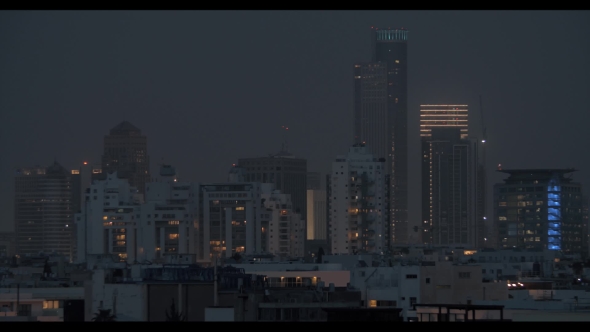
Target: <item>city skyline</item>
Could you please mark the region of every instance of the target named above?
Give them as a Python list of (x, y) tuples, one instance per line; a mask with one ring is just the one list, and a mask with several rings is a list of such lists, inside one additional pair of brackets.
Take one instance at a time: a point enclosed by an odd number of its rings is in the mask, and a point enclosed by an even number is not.
[[(258, 80), (239, 85), (249, 92), (235, 91), (236, 104), (214, 91), (224, 83), (211, 73), (206, 85), (189, 83), (209, 56), (217, 57), (218, 51), (190, 61), (184, 52), (154, 53), (132, 60), (133, 48), (145, 50), (148, 44), (142, 40), (151, 30), (143, 32), (124, 22), (134, 22), (141, 26), (157, 16), (170, 20), (178, 19), (174, 26), (178, 30), (185, 24), (204, 25), (208, 22), (188, 23), (200, 13), (115, 13), (111, 14), (60, 12), (35, 13), (3, 12), (1, 26), (15, 30), (15, 37), (0, 37), (12, 49), (12, 53), (2, 53), (3, 87), (0, 104), (3, 109), (0, 151), (5, 158), (0, 166), (7, 188), (0, 192), (0, 203), (4, 211), (0, 220), (0, 231), (13, 230), (13, 171), (20, 166), (48, 165), (54, 158), (68, 169), (77, 168), (84, 161), (99, 165), (104, 132), (122, 121), (129, 121), (147, 136), (152, 170), (163, 161), (175, 165), (184, 181), (223, 182), (227, 176), (227, 171), (237, 159), (261, 156), (278, 150), (282, 139), (281, 124), (289, 124), (290, 130), (287, 138), (292, 153), (308, 161), (308, 170), (326, 174), (334, 157), (345, 153), (349, 144), (352, 102), (351, 64), (370, 58), (370, 26), (382, 23), (407, 28), (412, 36), (408, 48), (409, 219), (411, 227), (420, 221), (419, 159), (419, 104), (454, 103), (467, 104), (474, 113), (472, 135), (481, 138), (477, 99), (481, 94), (490, 144), (487, 151), (488, 187), (486, 194), (491, 198), (491, 186), (502, 179), (493, 170), (498, 163), (511, 168), (576, 168), (581, 170), (576, 177), (585, 187), (589, 186), (590, 159), (577, 151), (560, 147), (590, 138), (585, 130), (584, 96), (589, 84), (583, 80), (590, 45), (581, 41), (575, 46), (567, 40), (588, 25), (587, 13), (552, 12), (419, 12), (397, 13), (365, 12), (336, 39), (322, 19), (327, 15), (320, 12), (294, 14), (279, 12), (274, 16), (254, 12), (265, 22), (248, 27), (256, 32), (267, 26), (279, 26), (267, 35), (251, 36), (258, 47), (277, 54), (282, 61), (271, 60), (259, 76), (275, 82), (271, 87)], [(128, 32), (135, 44), (126, 47), (124, 35), (108, 41), (109, 31), (95, 32), (89, 24), (95, 24), (103, 15), (111, 15), (116, 29)], [(43, 38), (51, 39), (57, 28), (64, 37), (55, 40), (80, 55), (79, 60), (64, 58), (64, 50), (52, 49)], [(253, 51), (246, 50), (239, 44), (244, 53), (244, 67), (226, 66), (253, 81), (246, 63), (262, 64)], [(282, 33), (301, 44), (293, 58), (290, 43), (279, 43), (270, 49), (265, 42)], [(96, 68), (78, 73), (94, 51), (106, 55)], [(543, 24), (558, 45), (550, 49), (544, 48), (546, 37), (535, 34), (535, 27)], [(167, 62), (169, 73), (147, 66), (176, 57), (187, 67)], [(284, 61), (293, 65), (285, 69), (290, 79), (283, 81), (271, 73)], [(164, 41), (165, 33), (156, 34), (158, 42), (173, 51), (181, 45), (177, 40)], [(498, 32), (506, 27), (492, 25), (496, 17), (503, 17), (514, 36)], [(450, 44), (449, 51), (430, 58), (428, 49)], [(353, 15), (334, 11), (330, 22), (344, 21)], [(221, 15), (233, 20), (246, 19), (246, 13), (227, 12)], [(28, 18), (48, 22), (46, 31), (39, 30)], [(316, 30), (308, 40), (297, 36), (301, 29)], [(528, 27), (514, 30), (514, 25), (525, 18), (529, 18)], [(215, 38), (202, 36), (200, 45), (215, 45)], [(463, 30), (469, 20), (480, 21), (471, 32)], [(494, 46), (479, 46), (481, 36), (492, 39)], [(560, 63), (560, 70), (541, 70), (549, 63)], [(114, 87), (107, 87), (108, 72), (115, 72)], [(268, 90), (260, 95), (271, 96), (270, 103), (258, 98), (255, 91)], [(78, 24), (82, 29), (62, 31), (65, 24)], [(19, 89), (36, 97), (26, 100), (19, 96)], [(549, 88), (545, 82), (558, 81), (567, 83)], [(345, 50), (324, 43), (334, 40), (335, 45), (347, 45)], [(557, 108), (564, 118), (550, 117)], [(442, 33), (436, 23), (455, 33)], [(304, 49), (319, 44), (325, 47), (310, 51)], [(514, 75), (496, 75), (500, 68)], [(160, 84), (171, 80), (175, 82), (161, 89)], [(192, 118), (195, 109), (203, 118)], [(443, 23), (450, 18), (455, 18), (455, 24)], [(498, 49), (509, 48), (511, 56)], [(314, 70), (299, 72), (304, 66)], [(223, 57), (213, 60), (222, 65)], [(246, 117), (243, 109), (253, 110)], [(20, 25), (19, 18), (31, 27)], [(303, 83), (320, 78), (318, 83)], [(220, 36), (229, 32), (220, 28)], [(199, 97), (189, 97), (196, 90)], [(250, 116), (259, 120), (247, 122)], [(332, 89), (319, 89), (326, 84)]]

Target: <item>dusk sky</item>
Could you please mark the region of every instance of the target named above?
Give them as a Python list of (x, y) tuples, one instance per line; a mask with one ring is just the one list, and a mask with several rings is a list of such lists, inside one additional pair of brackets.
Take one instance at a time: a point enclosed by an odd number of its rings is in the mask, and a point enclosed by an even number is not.
[(100, 164), (104, 135), (123, 120), (129, 121), (147, 135), (152, 175), (157, 175), (161, 160), (176, 167), (181, 180), (201, 182), (226, 182), (229, 168), (241, 157), (257, 157), (280, 151), (283, 134), (280, 126), (287, 125), (289, 151), (308, 160), (308, 171), (328, 172), (335, 156), (346, 154), (352, 141), (353, 62), (371, 60), (370, 26), (409, 29), (408, 51), (409, 215), (410, 224), (420, 220), (420, 177), (419, 104), (469, 104), (470, 134), (482, 137), (478, 98), (481, 94), (488, 137), (487, 164), (489, 171), (488, 208), (490, 212), (492, 185), (505, 177), (494, 171), (500, 162), (504, 168), (575, 168), (581, 170), (573, 175), (590, 194), (590, 156), (586, 145), (590, 140), (590, 62), (590, 11), (1, 11), (0, 22), (0, 231), (13, 231), (13, 197), (15, 168), (38, 165), (49, 166), (55, 160), (70, 170), (85, 161)]

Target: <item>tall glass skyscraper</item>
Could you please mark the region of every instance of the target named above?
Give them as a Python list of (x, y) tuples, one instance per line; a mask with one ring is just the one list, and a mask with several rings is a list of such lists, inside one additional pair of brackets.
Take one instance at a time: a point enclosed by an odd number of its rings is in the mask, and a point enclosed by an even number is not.
[(371, 30), (373, 47), (372, 63), (354, 63), (354, 144), (363, 143), (371, 153), (379, 158), (386, 158), (388, 163), (387, 171), (391, 176), (391, 196), (390, 200), (391, 218), (391, 244), (406, 244), (408, 240), (408, 219), (407, 215), (408, 189), (408, 164), (407, 153), (408, 149), (407, 128), (407, 49), (408, 31), (404, 29), (380, 29), (372, 26)]

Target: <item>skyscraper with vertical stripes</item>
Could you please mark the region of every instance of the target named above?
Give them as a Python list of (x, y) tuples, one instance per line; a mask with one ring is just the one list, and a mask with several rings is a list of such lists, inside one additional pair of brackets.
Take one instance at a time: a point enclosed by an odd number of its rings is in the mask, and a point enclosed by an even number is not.
[(404, 29), (382, 29), (371, 26), (372, 50), (373, 55), (371, 62), (361, 63), (355, 63), (353, 68), (354, 76), (354, 139), (353, 144), (364, 144), (375, 157), (386, 159), (388, 165), (386, 169), (391, 178), (390, 213), (390, 236), (391, 244), (403, 244), (408, 242), (408, 161), (407, 156), (408, 146), (407, 123), (407, 49), (408, 31)]

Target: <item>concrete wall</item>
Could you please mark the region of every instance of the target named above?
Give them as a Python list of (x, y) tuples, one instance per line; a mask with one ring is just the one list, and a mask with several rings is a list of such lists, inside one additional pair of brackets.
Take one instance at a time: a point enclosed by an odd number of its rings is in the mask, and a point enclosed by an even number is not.
[(222, 321), (235, 321), (234, 317), (235, 313), (234, 312), (234, 308), (210, 307), (212, 308), (205, 308), (205, 321), (219, 322)]

